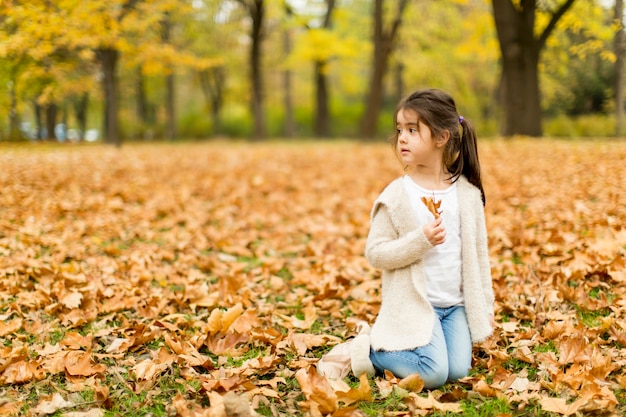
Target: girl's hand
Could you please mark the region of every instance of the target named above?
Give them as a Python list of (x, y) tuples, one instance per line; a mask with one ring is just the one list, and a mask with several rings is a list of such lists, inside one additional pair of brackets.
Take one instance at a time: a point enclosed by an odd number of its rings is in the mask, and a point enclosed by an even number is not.
[(442, 221), (442, 217), (439, 217), (431, 223), (424, 225), (423, 230), (425, 236), (432, 246), (436, 246), (445, 242), (446, 232)]

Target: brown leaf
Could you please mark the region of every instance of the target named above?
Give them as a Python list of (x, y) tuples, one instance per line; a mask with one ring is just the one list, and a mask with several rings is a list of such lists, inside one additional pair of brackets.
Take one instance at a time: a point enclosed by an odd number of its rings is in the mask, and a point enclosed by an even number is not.
[(77, 291), (68, 291), (59, 301), (69, 309), (74, 309), (80, 307), (83, 298), (83, 294)]
[(431, 213), (437, 219), (440, 215), (439, 211), (441, 203), (441, 200), (435, 202), (433, 197), (421, 197), (421, 200)]
[(218, 309), (213, 309), (207, 323), (209, 334), (215, 334), (220, 332), (225, 333), (228, 331), (231, 325), (243, 312), (243, 307), (241, 303), (236, 304), (236, 305), (225, 311)]
[(582, 398), (577, 400), (572, 403), (568, 403), (565, 398), (559, 398), (542, 396), (539, 401), (541, 406), (544, 411), (557, 413), (565, 416), (569, 416), (577, 413), (580, 408), (586, 403), (586, 400)]
[(467, 398), (467, 392), (459, 387), (454, 387), (452, 390), (444, 393), (438, 398), (439, 401), (444, 402), (458, 402), (462, 400)]
[(316, 404), (322, 414), (327, 414), (336, 411), (338, 407), (338, 398), (336, 394), (329, 385), (327, 380), (323, 376), (319, 375), (313, 366), (309, 366), (308, 368), (303, 368), (297, 371), (295, 376), (307, 400), (311, 403)]
[(76, 332), (67, 332), (63, 340), (61, 340), (60, 345), (69, 349), (75, 350), (82, 349), (91, 349), (93, 341), (93, 336), (89, 335), (83, 336)]
[(229, 333), (225, 335), (220, 334), (208, 336), (205, 342), (207, 347), (213, 354), (220, 355), (234, 353), (235, 349), (238, 344), (244, 343), (248, 341), (248, 336), (244, 334), (234, 333)]
[(14, 319), (7, 321), (3, 321), (5, 320), (0, 321), (0, 337), (2, 337), (15, 332), (19, 330), (22, 326), (22, 319)]
[(68, 374), (72, 376), (91, 376), (97, 374), (102, 373), (106, 370), (106, 366), (103, 364), (92, 364), (92, 356), (90, 351), (69, 351), (65, 357), (65, 369)]
[(481, 395), (488, 397), (497, 397), (500, 395), (499, 391), (498, 391), (490, 386), (483, 380), (479, 380), (474, 383), (472, 390), (480, 394)]
[(437, 401), (434, 397), (432, 392), (429, 392), (427, 399), (421, 396), (414, 392), (411, 392), (405, 400), (411, 410), (437, 410), (446, 412), (457, 413), (462, 413), (462, 407), (460, 403), (444, 403)]
[(563, 365), (571, 363), (582, 362), (586, 362), (589, 360), (589, 356), (587, 352), (588, 342), (584, 337), (563, 337), (559, 343), (559, 363)]
[(402, 379), (398, 384), (399, 387), (404, 389), (410, 392), (418, 393), (422, 391), (424, 387), (424, 383), (422, 379), (419, 374), (415, 373), (408, 376)]
[(53, 414), (59, 410), (70, 407), (74, 406), (74, 402), (67, 401), (58, 393), (56, 393), (51, 396), (47, 396), (40, 398), (40, 401), (35, 408), (34, 411), (37, 414)]
[(337, 398), (339, 402), (343, 402), (345, 405), (349, 405), (359, 401), (365, 401), (369, 402), (373, 401), (373, 398), (370, 385), (366, 374), (364, 372), (359, 379), (359, 385), (355, 388), (351, 389), (348, 391), (336, 391)]
[(19, 360), (10, 364), (2, 371), (2, 382), (5, 384), (18, 384), (41, 379), (44, 375), (40, 365), (37, 361), (27, 360)]

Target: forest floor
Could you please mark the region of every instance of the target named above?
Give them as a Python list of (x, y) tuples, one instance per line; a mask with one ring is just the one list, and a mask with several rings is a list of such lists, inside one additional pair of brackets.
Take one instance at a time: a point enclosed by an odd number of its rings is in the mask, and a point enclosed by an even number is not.
[(348, 377), (331, 383), (316, 373), (316, 361), (336, 344), (354, 336), (358, 320), (373, 322), (380, 304), (380, 272), (370, 267), (363, 255), (371, 205), (385, 185), (403, 172), (389, 145), (351, 142), (317, 142), (129, 144), (118, 149), (102, 145), (0, 145), (0, 415), (106, 416), (365, 416), (457, 415), (494, 416), (624, 414), (626, 402), (626, 141), (574, 141), (518, 138), (485, 140), (480, 145), (493, 282), (496, 296), (496, 328), (492, 338), (475, 347), (471, 376), (437, 390), (424, 390), (417, 379)]

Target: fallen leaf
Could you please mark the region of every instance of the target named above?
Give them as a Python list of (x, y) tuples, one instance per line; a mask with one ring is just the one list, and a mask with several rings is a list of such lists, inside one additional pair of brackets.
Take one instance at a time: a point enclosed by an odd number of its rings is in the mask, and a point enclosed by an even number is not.
[(408, 391), (418, 393), (422, 391), (424, 387), (424, 383), (423, 380), (419, 374), (415, 373), (408, 376), (402, 379), (398, 384), (399, 387)]
[(298, 370), (295, 375), (304, 395), (309, 402), (316, 404), (322, 414), (332, 413), (338, 409), (338, 399), (337, 394), (333, 391), (325, 377), (319, 375), (313, 366), (309, 366), (309, 367)]
[(35, 414), (45, 414), (43, 415), (53, 414), (59, 410), (70, 407), (74, 406), (74, 403), (65, 400), (59, 393), (56, 393), (51, 396), (46, 396), (42, 397), (37, 405), (34, 409)]
[(95, 374), (102, 373), (106, 370), (106, 366), (103, 364), (93, 364), (91, 352), (87, 351), (69, 351), (65, 357), (65, 364), (64, 362), (65, 369), (70, 376), (91, 376)]

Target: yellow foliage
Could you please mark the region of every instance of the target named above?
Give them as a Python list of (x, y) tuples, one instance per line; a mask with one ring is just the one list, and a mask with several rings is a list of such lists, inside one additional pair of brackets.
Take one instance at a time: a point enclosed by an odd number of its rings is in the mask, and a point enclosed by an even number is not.
[(337, 59), (353, 58), (358, 56), (369, 44), (352, 36), (345, 36), (338, 31), (329, 29), (319, 28), (314, 28), (301, 33), (294, 48), (286, 62), (286, 66), (293, 67), (304, 62), (308, 63), (317, 61), (322, 62), (326, 62)]

